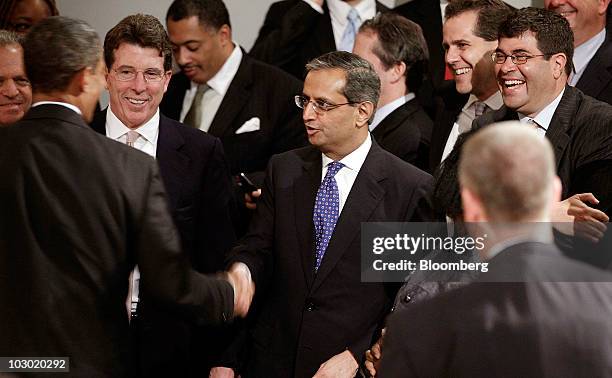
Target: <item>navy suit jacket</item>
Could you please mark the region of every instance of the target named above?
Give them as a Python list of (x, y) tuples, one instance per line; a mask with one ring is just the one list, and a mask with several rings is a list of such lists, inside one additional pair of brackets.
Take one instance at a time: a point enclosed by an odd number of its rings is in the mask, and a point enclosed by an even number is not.
[(233, 261), (243, 261), (250, 269), (258, 291), (259, 311), (255, 315), (256, 321), (252, 331), (251, 353), (245, 377), (312, 377), (323, 362), (348, 348), (358, 360), (362, 358), (382, 320), (391, 307), (397, 286), (380, 283), (361, 283), (361, 222), (422, 220), (428, 213), (428, 203), (423, 199), (431, 184), (431, 176), (385, 151), (374, 142), (350, 192), (339, 218), (318, 272), (314, 271), (315, 253), (313, 211), (316, 194), (321, 182), (322, 153), (311, 145), (272, 157), (267, 173), (262, 195), (248, 233), (234, 251)]
[[(214, 273), (223, 268), (225, 252), (229, 251), (236, 239), (231, 217), (233, 202), (232, 184), (222, 146), (219, 139), (198, 130), (186, 126), (160, 114), (159, 132), (156, 158), (168, 197), (172, 215), (180, 235), (183, 249), (190, 257), (194, 267), (197, 271)], [(105, 135), (106, 110), (96, 113), (91, 127), (101, 134)]]

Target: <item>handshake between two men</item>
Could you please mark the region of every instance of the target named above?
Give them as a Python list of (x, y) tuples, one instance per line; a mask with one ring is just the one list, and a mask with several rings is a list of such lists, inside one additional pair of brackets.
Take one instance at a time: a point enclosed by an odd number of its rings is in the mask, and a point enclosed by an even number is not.
[(234, 291), (234, 317), (246, 317), (252, 301), (255, 291), (255, 285), (251, 278), (250, 272), (247, 266), (242, 263), (234, 263), (226, 274), (226, 279), (231, 285)]

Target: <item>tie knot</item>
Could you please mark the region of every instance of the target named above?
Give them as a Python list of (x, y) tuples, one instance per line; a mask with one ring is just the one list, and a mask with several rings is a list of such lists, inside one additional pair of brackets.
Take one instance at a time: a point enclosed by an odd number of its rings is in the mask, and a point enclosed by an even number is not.
[(333, 178), (342, 167), (343, 169), (344, 165), (342, 163), (334, 161), (328, 165), (328, 169), (326, 174), (326, 178)]
[(482, 115), (486, 110), (487, 106), (484, 102), (478, 101), (474, 102), (475, 117), (478, 117)]
[(137, 131), (131, 130), (127, 132), (127, 135), (126, 144), (130, 146), (133, 146), (135, 141), (137, 140), (140, 135)]
[(201, 95), (207, 91), (211, 87), (207, 84), (206, 83), (202, 84), (199, 84), (196, 91), (196, 95)]
[(354, 24), (358, 23), (359, 19), (359, 14), (355, 8), (351, 8), (347, 16), (347, 20), (352, 23)]

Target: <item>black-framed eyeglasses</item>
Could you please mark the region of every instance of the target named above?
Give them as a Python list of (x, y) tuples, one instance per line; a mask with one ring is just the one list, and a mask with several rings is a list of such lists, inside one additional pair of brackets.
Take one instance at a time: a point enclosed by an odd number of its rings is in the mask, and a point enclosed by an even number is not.
[(521, 65), (527, 63), (529, 59), (540, 57), (544, 57), (552, 54), (529, 55), (508, 55), (502, 52), (496, 51), (491, 54), (491, 58), (494, 63), (499, 64), (504, 64), (509, 56), (514, 65)]
[(115, 72), (115, 77), (120, 81), (129, 81), (134, 80), (139, 72), (142, 72), (145, 82), (158, 82), (162, 80), (165, 76), (165, 72), (160, 70), (151, 68), (143, 70), (138, 70), (132, 67), (121, 67), (112, 70)]
[(312, 100), (306, 96), (302, 95), (297, 95), (294, 97), (296, 106), (302, 109), (305, 109), (309, 103), (312, 104), (313, 109), (317, 115), (321, 115), (329, 111), (337, 108), (344, 105), (353, 105), (358, 103), (356, 102), (349, 102), (338, 104), (329, 103), (323, 100)]

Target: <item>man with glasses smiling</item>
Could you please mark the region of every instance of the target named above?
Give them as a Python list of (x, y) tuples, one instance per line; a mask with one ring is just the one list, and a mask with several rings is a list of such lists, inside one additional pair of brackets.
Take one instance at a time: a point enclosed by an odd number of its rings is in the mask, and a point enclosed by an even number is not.
[[(497, 111), (486, 114), (475, 120), (475, 130), (497, 121), (516, 119), (535, 128), (553, 144), (556, 156), (557, 172), (563, 184), (562, 198), (566, 199), (576, 194), (590, 193), (594, 196), (582, 197), (608, 215), (612, 215), (612, 130), (612, 106), (585, 95), (579, 90), (567, 85), (568, 77), (572, 71), (573, 35), (568, 22), (562, 16), (547, 10), (535, 8), (524, 8), (510, 15), (500, 27), (498, 49), (492, 54), (498, 83), (505, 105)], [(597, 212), (591, 212), (598, 220), (607, 221), (607, 217)]]
[[(172, 60), (172, 52), (169, 39), (161, 23), (153, 16), (137, 14), (125, 18), (107, 33), (104, 43), (104, 57), (108, 72), (106, 76), (110, 99), (109, 108), (95, 116), (92, 126), (96, 131), (118, 141), (132, 146), (156, 158), (167, 193), (172, 216), (181, 238), (182, 249), (189, 257), (194, 269), (200, 272), (212, 273), (222, 270), (224, 254), (233, 244), (235, 237), (229, 210), (232, 196), (231, 181), (221, 142), (217, 138), (161, 115), (158, 108), (170, 80)], [(192, 329), (185, 323), (165, 314), (166, 310), (158, 307), (146, 293), (138, 294), (138, 269), (132, 275), (128, 304), (138, 348), (137, 362), (141, 376), (170, 375), (187, 375), (189, 351)], [(204, 376), (209, 372), (199, 356), (197, 367)]]
[(373, 141), (368, 130), (379, 97), (380, 81), (372, 66), (365, 60), (351, 53), (339, 51), (326, 54), (309, 62), (302, 94), (295, 97), (296, 105), (302, 109), (302, 116), (311, 146), (276, 155), (270, 161), (260, 200), (248, 233), (234, 250), (232, 270), (241, 272), (245, 280), (253, 279), (260, 300), (254, 326), (245, 377), (353, 377), (380, 323), (390, 308), (396, 290), (382, 283), (361, 283), (360, 222), (423, 220), (428, 209), (422, 198), (431, 186), (431, 176), (384, 150)]

